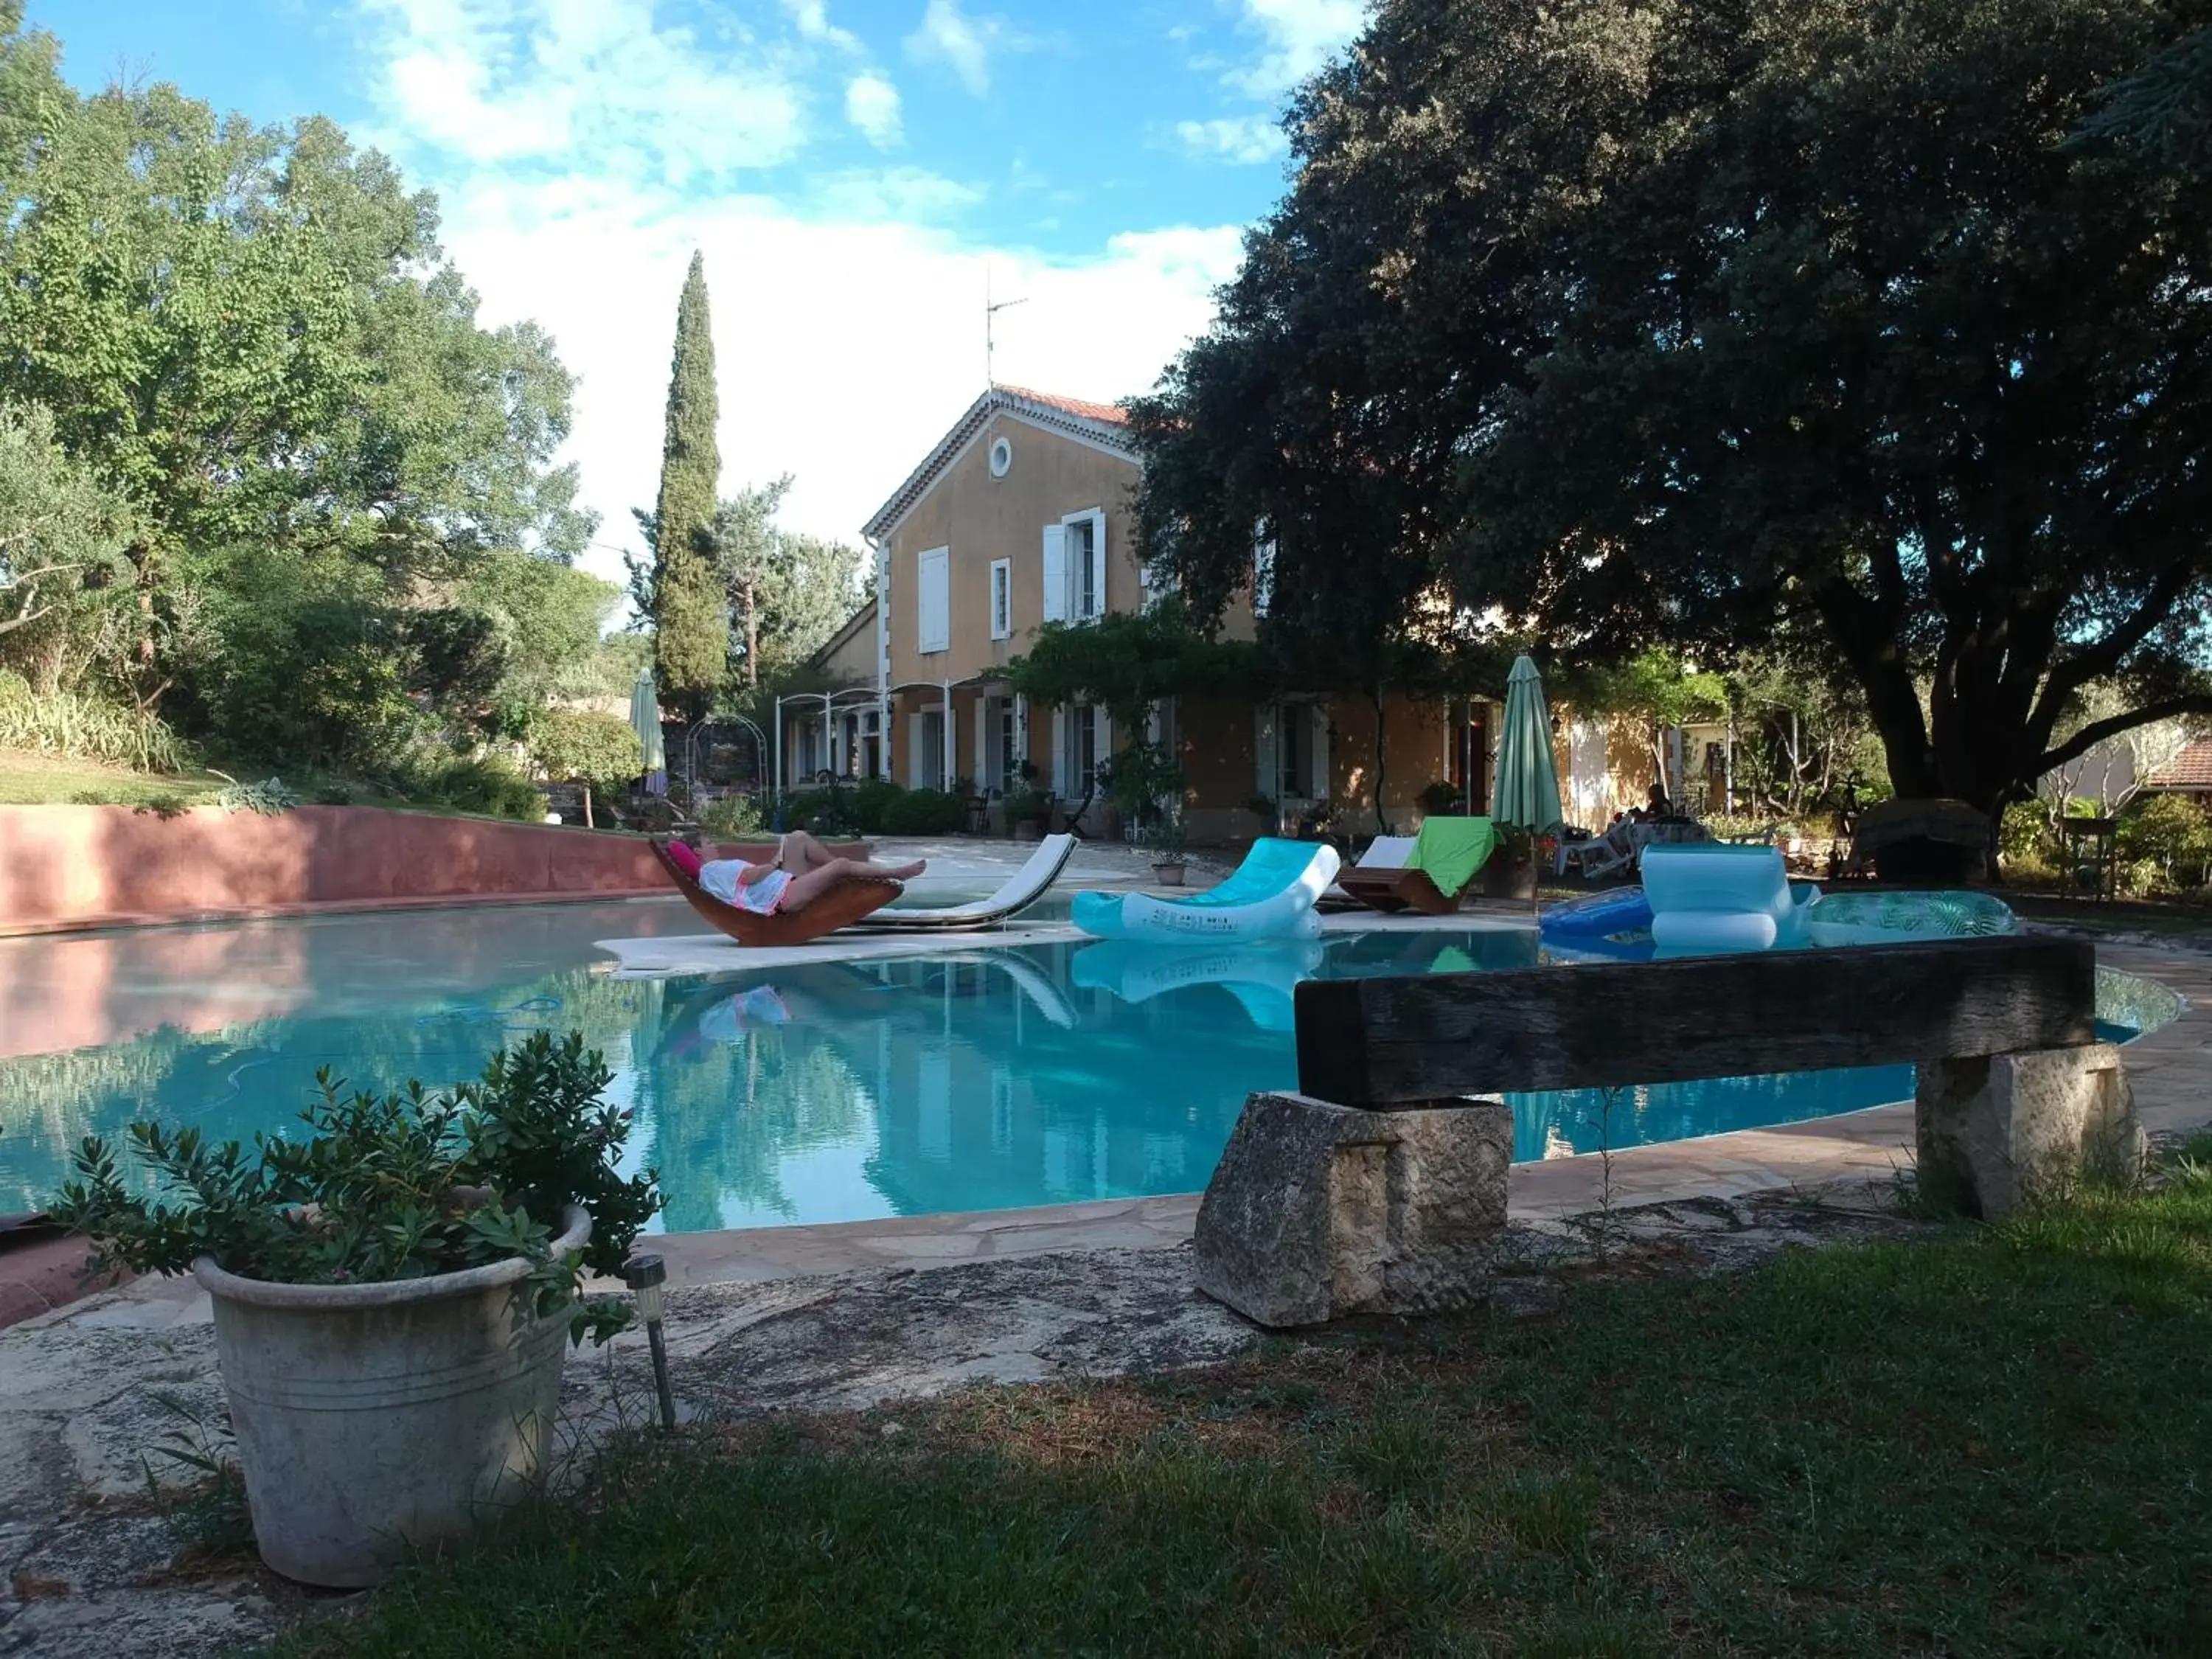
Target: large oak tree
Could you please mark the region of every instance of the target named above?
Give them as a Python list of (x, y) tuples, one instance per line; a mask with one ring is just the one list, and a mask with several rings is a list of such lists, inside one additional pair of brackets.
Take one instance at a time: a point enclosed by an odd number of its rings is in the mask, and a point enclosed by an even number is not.
[[(1248, 563), (1252, 517), (1279, 518), (1277, 587), (1324, 619), (1363, 615), (1344, 588), (1391, 597), (1430, 567), (1448, 577), (1458, 612), (1526, 618), (1570, 654), (1626, 655), (1653, 639), (1717, 657), (1802, 629), (1837, 653), (1865, 695), (1898, 789), (2000, 807), (2066, 755), (2130, 724), (2212, 706), (2206, 673), (2212, 240), (2201, 175), (2137, 144), (2074, 136), (2106, 88), (2181, 37), (2191, 8), (2158, 0), (1386, 0), (1358, 46), (1302, 90), (1289, 121), (1298, 170), (1287, 200), (1253, 236), (1216, 328), (1178, 362), (1138, 422), (1148, 454), (1143, 522), (1153, 550), (1208, 593)], [(2059, 739), (2068, 710), (2093, 681), (2126, 686), (2127, 707)], [(1375, 509), (1321, 516), (1303, 505), (1335, 500)]]

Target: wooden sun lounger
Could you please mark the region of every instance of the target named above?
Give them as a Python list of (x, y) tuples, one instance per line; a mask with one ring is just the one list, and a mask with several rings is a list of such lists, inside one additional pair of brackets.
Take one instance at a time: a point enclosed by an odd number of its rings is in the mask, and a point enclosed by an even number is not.
[(1340, 871), (1336, 883), (1346, 894), (1370, 909), (1389, 915), (1410, 909), (1429, 915), (1445, 915), (1458, 910), (1474, 884), (1471, 882), (1456, 896), (1445, 896), (1425, 872), (1418, 869), (1354, 868)]
[(764, 915), (736, 908), (707, 892), (669, 855), (665, 841), (656, 837), (650, 843), (653, 853), (693, 909), (713, 927), (743, 945), (769, 949), (800, 945), (857, 922), (901, 896), (903, 884), (885, 877), (847, 877), (797, 910), (781, 910)]

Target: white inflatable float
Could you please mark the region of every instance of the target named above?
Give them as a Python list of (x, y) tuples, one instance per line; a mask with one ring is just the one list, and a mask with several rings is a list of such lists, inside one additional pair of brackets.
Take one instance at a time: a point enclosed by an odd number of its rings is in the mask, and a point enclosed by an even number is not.
[(1820, 890), (1810, 884), (1791, 887), (1782, 853), (1777, 848), (1696, 843), (1646, 847), (1641, 862), (1644, 894), (1650, 909), (1650, 933), (1654, 945), (1662, 954), (1757, 951), (1802, 940), (1806, 921), (1820, 901)]
[(1316, 939), (1322, 927), (1314, 905), (1335, 877), (1340, 862), (1335, 849), (1328, 845), (1263, 838), (1256, 842), (1236, 872), (1217, 887), (1184, 899), (1163, 899), (1143, 894), (1077, 893), (1073, 902), (1072, 921), (1079, 929), (1100, 938), (1200, 944), (1244, 939)]
[(1293, 1030), (1295, 985), (1316, 973), (1323, 960), (1324, 945), (1314, 940), (1295, 939), (1227, 943), (1213, 949), (1126, 939), (1101, 940), (1075, 953), (1069, 969), (1073, 983), (1079, 988), (1103, 988), (1132, 1005), (1197, 985), (1220, 985), (1236, 997), (1255, 1027), (1273, 1032)]

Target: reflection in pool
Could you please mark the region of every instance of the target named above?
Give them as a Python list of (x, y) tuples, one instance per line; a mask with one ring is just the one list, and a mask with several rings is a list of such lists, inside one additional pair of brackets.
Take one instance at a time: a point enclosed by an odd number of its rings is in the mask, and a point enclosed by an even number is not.
[[(1091, 941), (762, 971), (712, 981), (617, 981), (595, 969), (592, 938), (692, 931), (680, 908), (631, 905), (324, 920), (91, 939), (0, 941), (0, 1005), (12, 1058), (0, 1059), (0, 1212), (36, 1207), (65, 1176), (68, 1149), (87, 1131), (116, 1137), (135, 1115), (196, 1125), (216, 1139), (289, 1128), (324, 1066), (359, 1086), (446, 1085), (475, 1074), (491, 1049), (528, 1030), (581, 1029), (616, 1070), (615, 1098), (637, 1110), (635, 1156), (660, 1169), (673, 1230), (823, 1221), (1189, 1191), (1203, 1188), (1248, 1091), (1295, 1084), (1290, 992), (1298, 978), (1498, 969), (1535, 963), (1534, 934), (1500, 928), (1332, 934), (1319, 945), (1220, 952)], [(1514, 1097), (1517, 1157), (1531, 1158), (1824, 1115), (1910, 1094), (1909, 1066), (1657, 1086), (1605, 1097), (1596, 1091)], [(2138, 981), (2112, 975), (2101, 994), (2124, 1024), (2172, 1017)], [(63, 1019), (56, 979), (78, 988)]]

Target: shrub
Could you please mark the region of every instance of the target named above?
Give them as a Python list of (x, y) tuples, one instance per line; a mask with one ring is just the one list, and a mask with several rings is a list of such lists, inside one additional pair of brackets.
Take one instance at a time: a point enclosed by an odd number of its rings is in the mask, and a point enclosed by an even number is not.
[(1444, 816), (1457, 812), (1462, 807), (1465, 799), (1462, 790), (1447, 781), (1437, 781), (1425, 787), (1420, 793), (1419, 802), (1425, 816)]
[(852, 793), (852, 809), (855, 829), (863, 835), (878, 835), (885, 833), (897, 804), (905, 793), (900, 786), (887, 779), (869, 779), (860, 783)]
[(881, 833), (912, 836), (930, 836), (957, 833), (966, 824), (966, 811), (963, 799), (952, 794), (928, 788), (903, 792), (890, 805)]
[(0, 745), (52, 756), (84, 759), (149, 771), (174, 772), (185, 770), (191, 762), (191, 748), (160, 718), (104, 698), (71, 691), (36, 692), (19, 673), (0, 669)]
[(491, 757), (471, 758), (417, 755), (402, 763), (391, 775), (396, 793), (416, 803), (457, 811), (533, 822), (544, 817), (544, 799), (534, 784), (510, 763)]
[(765, 827), (765, 816), (757, 798), (740, 794), (717, 798), (697, 810), (696, 817), (704, 832), (719, 842), (743, 841), (757, 836)]
[(2159, 885), (2178, 884), (2190, 888), (2201, 884), (2212, 871), (2212, 816), (2185, 797), (2155, 793), (2138, 799), (2121, 817), (2117, 834), (2120, 856), (2130, 864), (2151, 864), (2160, 873)]
[[(540, 1313), (553, 1313), (574, 1297), (583, 1269), (612, 1274), (661, 1202), (653, 1170), (624, 1179), (618, 1170), (632, 1115), (603, 1101), (611, 1073), (577, 1032), (559, 1044), (542, 1032), (490, 1058), (480, 1081), (428, 1097), (416, 1082), (380, 1099), (363, 1092), (344, 1100), (327, 1069), (318, 1076), (321, 1098), (301, 1114), (312, 1136), (257, 1135), (250, 1154), (235, 1140), (211, 1148), (195, 1127), (170, 1133), (154, 1122), (135, 1122), (129, 1131), (140, 1160), (158, 1175), (164, 1190), (153, 1201), (125, 1189), (112, 1153), (97, 1136), (85, 1139), (73, 1158), (78, 1174), (52, 1207), (56, 1219), (93, 1239), (103, 1264), (178, 1274), (204, 1254), (240, 1277), (295, 1284), (384, 1283), (465, 1269), (524, 1255), (541, 1264), (533, 1279)], [(556, 1261), (549, 1249), (571, 1203), (592, 1215), (592, 1237), (578, 1258)], [(611, 1334), (626, 1304), (579, 1310), (578, 1333)]]

